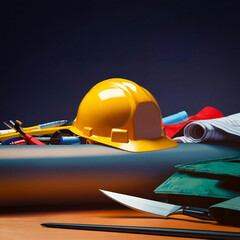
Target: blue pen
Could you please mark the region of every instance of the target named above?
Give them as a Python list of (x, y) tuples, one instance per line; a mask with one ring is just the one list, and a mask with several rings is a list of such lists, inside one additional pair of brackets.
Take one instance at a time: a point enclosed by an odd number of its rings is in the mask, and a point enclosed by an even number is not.
[(42, 130), (42, 128), (54, 127), (58, 127), (63, 125), (68, 121), (66, 120), (57, 120), (59, 121), (50, 122), (42, 124), (39, 124), (39, 126)]

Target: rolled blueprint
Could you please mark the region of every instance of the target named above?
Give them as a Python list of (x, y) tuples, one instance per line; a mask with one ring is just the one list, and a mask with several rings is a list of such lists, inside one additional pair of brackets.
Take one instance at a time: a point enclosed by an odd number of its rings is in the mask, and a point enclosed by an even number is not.
[(240, 142), (240, 113), (238, 113), (229, 116), (215, 119), (207, 120), (194, 121), (190, 123), (185, 127), (184, 132), (184, 136), (182, 140), (186, 142), (193, 142), (198, 143), (196, 142), (213, 141), (220, 141), (239, 140)]

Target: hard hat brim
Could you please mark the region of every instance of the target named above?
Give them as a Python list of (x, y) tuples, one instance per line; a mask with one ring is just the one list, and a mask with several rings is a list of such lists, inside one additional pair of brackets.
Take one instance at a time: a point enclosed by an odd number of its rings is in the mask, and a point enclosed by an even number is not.
[(103, 144), (121, 149), (126, 151), (133, 152), (140, 152), (153, 151), (171, 148), (178, 146), (178, 143), (168, 137), (162, 137), (153, 139), (133, 140), (135, 141), (128, 140), (130, 141), (126, 143), (116, 142), (111, 141), (111, 138), (104, 137), (92, 135), (93, 136), (85, 136), (83, 133), (73, 126), (69, 130), (76, 134), (80, 136)]

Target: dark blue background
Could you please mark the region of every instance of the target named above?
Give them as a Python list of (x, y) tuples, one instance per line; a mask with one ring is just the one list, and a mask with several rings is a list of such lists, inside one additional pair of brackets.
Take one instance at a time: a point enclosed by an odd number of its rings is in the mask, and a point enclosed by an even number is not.
[(240, 72), (240, 18), (238, 1), (193, 0), (189, 1), (181, 0), (177, 1), (163, 0), (132, 1), (114, 0), (45, 1), (41, 0), (27, 1), (14, 1), (8, 0), (1, 4), (0, 12), (1, 20), (1, 70), (1, 92), (0, 96), (1, 106), (0, 120), (17, 119), (22, 120), (25, 126), (61, 119), (74, 120), (80, 101), (92, 86), (103, 80), (114, 77), (126, 78), (136, 82), (150, 91), (159, 102), (163, 117), (185, 109), (190, 114), (195, 114), (207, 105), (215, 107), (226, 115), (239, 112)]

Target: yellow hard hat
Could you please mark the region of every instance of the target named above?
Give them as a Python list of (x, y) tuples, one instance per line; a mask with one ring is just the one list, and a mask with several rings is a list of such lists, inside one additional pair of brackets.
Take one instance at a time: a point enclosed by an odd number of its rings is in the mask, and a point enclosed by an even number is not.
[(95, 85), (85, 96), (80, 104), (77, 115), (70, 130), (76, 134), (91, 140), (131, 152), (140, 152), (157, 150), (175, 147), (178, 144), (170, 138), (166, 136), (162, 123), (161, 113), (157, 102), (151, 94), (146, 89), (131, 81), (118, 78), (113, 78), (101, 82)]

